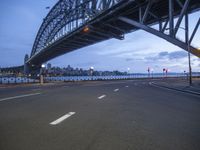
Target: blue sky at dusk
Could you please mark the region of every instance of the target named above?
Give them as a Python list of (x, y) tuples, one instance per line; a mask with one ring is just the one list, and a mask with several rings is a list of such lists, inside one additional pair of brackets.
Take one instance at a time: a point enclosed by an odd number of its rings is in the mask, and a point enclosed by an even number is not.
[[(49, 61), (54, 66), (66, 67), (69, 63), (73, 67), (77, 67), (87, 69), (92, 66), (97, 70), (114, 70), (127, 71), (127, 68), (130, 68), (130, 72), (146, 72), (147, 68), (150, 67), (154, 69), (154, 72), (161, 72), (163, 68), (169, 68), (173, 72), (182, 72), (188, 68), (187, 52), (186, 52), (180, 48), (173, 45), (164, 40), (140, 30), (135, 32), (125, 35), (125, 40), (121, 40), (113, 39), (80, 49), (76, 51), (61, 56)], [(45, 9), (48, 6), (52, 7), (58, 0), (0, 0), (0, 16), (1, 20), (0, 25), (0, 67), (5, 67), (21, 65), (23, 64), (25, 53), (30, 54), (35, 37), (44, 17), (46, 16), (49, 10)], [(192, 65), (193, 71), (200, 71), (200, 59), (192, 55)], [(200, 12), (190, 15), (191, 30), (200, 16)], [(192, 43), (195, 47), (200, 47), (200, 28), (199, 28)], [(184, 35), (182, 31), (179, 31), (177, 36), (184, 40)]]

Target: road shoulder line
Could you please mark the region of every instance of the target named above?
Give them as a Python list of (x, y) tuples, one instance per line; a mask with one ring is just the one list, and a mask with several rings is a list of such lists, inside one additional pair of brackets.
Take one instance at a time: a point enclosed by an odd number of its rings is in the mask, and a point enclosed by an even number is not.
[(27, 97), (31, 96), (40, 95), (42, 93), (31, 93), (33, 94), (28, 94), (16, 96), (4, 98), (0, 99), (0, 103), (2, 101), (5, 101), (15, 99)]
[(173, 90), (186, 93), (192, 94), (200, 96), (200, 93), (188, 90), (183, 90), (171, 87), (160, 85), (153, 82), (151, 82), (151, 85), (164, 88)]

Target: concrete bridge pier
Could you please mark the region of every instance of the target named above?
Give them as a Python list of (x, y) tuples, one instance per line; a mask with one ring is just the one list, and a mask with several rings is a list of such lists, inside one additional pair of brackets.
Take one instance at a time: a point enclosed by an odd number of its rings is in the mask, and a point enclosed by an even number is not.
[(27, 62), (29, 58), (28, 54), (26, 54), (24, 60), (24, 73), (25, 75), (29, 75), (30, 71), (30, 67), (29, 66), (26, 62)]

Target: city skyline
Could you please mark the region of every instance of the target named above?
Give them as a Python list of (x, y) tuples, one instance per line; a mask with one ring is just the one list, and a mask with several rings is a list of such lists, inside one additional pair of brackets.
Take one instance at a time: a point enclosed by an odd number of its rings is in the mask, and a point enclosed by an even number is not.
[[(188, 68), (187, 52), (171, 44), (164, 40), (140, 30), (133, 33), (126, 34), (125, 39), (121, 41), (116, 39), (113, 39), (106, 41), (68, 53), (49, 61), (54, 66), (64, 67), (69, 64), (74, 67), (77, 67), (87, 69), (92, 66), (97, 70), (113, 70), (126, 71), (129, 67), (131, 72), (139, 72), (143, 73), (146, 72), (148, 67), (153, 68), (155, 72), (162, 72), (162, 68), (169, 68), (173, 72), (182, 72)], [(48, 5), (51, 7), (58, 1), (54, 0), (36, 2), (27, 0), (15, 1), (7, 1), (3, 0), (0, 11), (1, 20), (0, 31), (0, 55), (3, 57), (0, 61), (0, 67), (7, 67), (21, 65), (23, 64), (25, 54), (30, 54), (35, 37), (44, 17), (45, 17), (49, 10), (45, 9)], [(200, 71), (200, 59), (192, 55), (192, 65), (193, 71), (197, 72)], [(199, 48), (200, 44), (200, 32), (199, 28), (192, 44)], [(195, 24), (194, 19), (200, 16), (200, 12), (190, 15), (190, 22)], [(183, 40), (183, 33), (180, 29), (178, 36)], [(193, 28), (192, 24), (190, 28)]]

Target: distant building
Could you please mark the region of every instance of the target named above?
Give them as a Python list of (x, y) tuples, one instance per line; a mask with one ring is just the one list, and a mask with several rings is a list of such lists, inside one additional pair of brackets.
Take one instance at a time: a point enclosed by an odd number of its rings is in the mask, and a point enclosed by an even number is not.
[(50, 63), (47, 64), (47, 69), (48, 71), (51, 70), (52, 67)]

